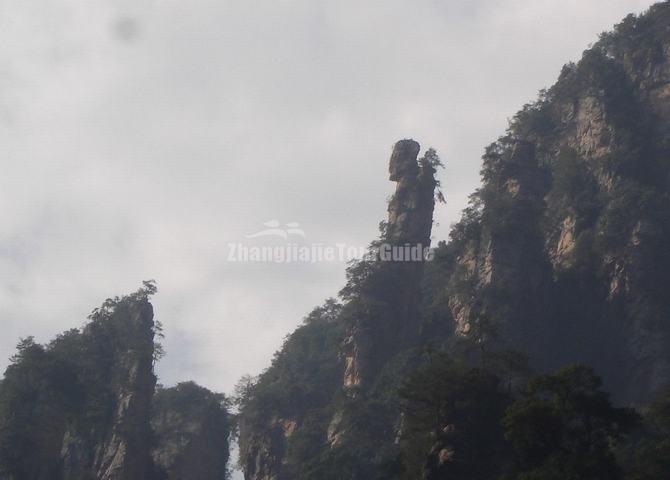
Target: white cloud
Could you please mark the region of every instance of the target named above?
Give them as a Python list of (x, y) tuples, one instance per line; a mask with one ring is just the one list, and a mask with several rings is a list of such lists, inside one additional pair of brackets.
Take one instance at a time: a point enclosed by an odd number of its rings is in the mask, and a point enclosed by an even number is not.
[(262, 370), (284, 337), (316, 303), (337, 292), (343, 281), (343, 265), (232, 265), (224, 262), (227, 242), (241, 240), (270, 218), (300, 222), (311, 239), (365, 244), (375, 236), (391, 187), (386, 177), (389, 148), (398, 138), (415, 137), (424, 147), (435, 146), (447, 164), (442, 181), (449, 203), (437, 211), (435, 239), (444, 239), (478, 181), (479, 159), (485, 145), (505, 130), (506, 120), (541, 88), (552, 84), (563, 63), (577, 58), (585, 47), (629, 12), (642, 10), (651, 2), (634, 0), (553, 1), (523, 0), (463, 2), (414, 1), (318, 2), (303, 0), (196, 0), (192, 1), (0, 0), (0, 151), (3, 173), (0, 177), (0, 366), (9, 357), (19, 336), (34, 334), (44, 342), (60, 331), (82, 323), (88, 311), (109, 296), (134, 290), (144, 278), (157, 278), (160, 291), (155, 300), (157, 315), (166, 326), (168, 355), (158, 369), (164, 383), (193, 378), (211, 388), (229, 391), (240, 374)]

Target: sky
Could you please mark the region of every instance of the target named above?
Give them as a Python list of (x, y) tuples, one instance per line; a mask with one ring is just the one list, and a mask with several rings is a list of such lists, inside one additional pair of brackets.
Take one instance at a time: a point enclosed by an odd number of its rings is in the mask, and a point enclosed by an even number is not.
[[(63, 330), (84, 325), (88, 313), (107, 298), (136, 290), (144, 279), (156, 279), (159, 291), (154, 300), (156, 318), (164, 324), (166, 356), (157, 367), (160, 382), (169, 385), (190, 379), (217, 391), (230, 392), (241, 375), (261, 373), (285, 338), (311, 309), (336, 294), (344, 282), (345, 262), (287, 263), (230, 262), (230, 243), (252, 246), (295, 244), (366, 246), (375, 236), (394, 185), (388, 181), (388, 160), (393, 142), (409, 137), (436, 149), (447, 167), (439, 173), (447, 203), (436, 208), (433, 241), (444, 240), (479, 181), (480, 158), (485, 146), (504, 133), (509, 117), (556, 79), (564, 62), (580, 59), (581, 52), (628, 13), (644, 11), (652, 2), (639, 0), (483, 0), (461, 1), (337, 0), (0, 0), (0, 369), (4, 370), (19, 338), (33, 335), (44, 343)], [(269, 228), (289, 235), (246, 238)]]

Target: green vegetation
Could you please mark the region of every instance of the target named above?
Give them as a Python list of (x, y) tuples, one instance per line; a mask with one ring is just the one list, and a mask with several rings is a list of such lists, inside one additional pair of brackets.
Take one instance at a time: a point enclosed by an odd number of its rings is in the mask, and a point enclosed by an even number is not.
[(414, 479), (426, 474), (429, 478), (478, 479), (493, 478), (503, 465), (507, 454), (500, 420), (511, 397), (497, 376), (487, 369), (469, 367), (463, 363), (453, 361), (443, 354), (430, 354), (426, 364), (414, 373), (399, 392), (403, 403), (403, 419), (401, 441), (401, 470), (398, 478)]
[(269, 369), (255, 382), (248, 378), (243, 379), (237, 390), (237, 402), (239, 406), (241, 421), (245, 427), (240, 438), (241, 460), (249, 444), (258, 439), (245, 437), (245, 432), (262, 430), (275, 419), (295, 420), (299, 416), (304, 419), (302, 428), (286, 447), (288, 468), (301, 468), (301, 462), (311, 457), (324, 441), (329, 420), (327, 413), (321, 410), (332, 401), (337, 391), (343, 375), (338, 363), (339, 350), (343, 335), (343, 325), (335, 320), (341, 315), (342, 305), (330, 298), (324, 305), (313, 310), (305, 319), (302, 326), (286, 339), (282, 348), (275, 356)]
[[(160, 323), (153, 321), (153, 313), (149, 298), (156, 293), (155, 283), (147, 280), (138, 291), (126, 296), (108, 299), (91, 313), (88, 323), (81, 329), (74, 329), (59, 335), (47, 345), (40, 345), (31, 337), (21, 340), (0, 384), (0, 478), (15, 480), (63, 480), (95, 478), (95, 464), (109, 440), (120, 402), (126, 400), (129, 393), (152, 400), (155, 378), (151, 372), (152, 364), (164, 353), (159, 341), (162, 336)], [(206, 433), (222, 447), (210, 464), (224, 479), (228, 454), (228, 436), (232, 427), (226, 399), (192, 383), (186, 383), (170, 389), (159, 389), (153, 404), (155, 416), (171, 411), (192, 419), (198, 418), (203, 425), (201, 437)], [(156, 448), (162, 448), (172, 440), (174, 446), (172, 452), (179, 452), (186, 438), (196, 434), (188, 423), (171, 423), (164, 418), (155, 434)], [(148, 456), (150, 431), (148, 405), (143, 404), (132, 411), (136, 417), (124, 419), (124, 429), (147, 433), (140, 449), (146, 448), (147, 458), (136, 458), (136, 462), (149, 462)], [(74, 438), (77, 442), (74, 457), (65, 461), (65, 447)], [(150, 475), (154, 479), (175, 478), (158, 469)], [(139, 371), (146, 372), (145, 377), (137, 377)], [(182, 451), (179, 462), (189, 451)]]
[(665, 478), (670, 470), (670, 388), (666, 388), (655, 402), (645, 411), (641, 428), (636, 435), (631, 438), (629, 442), (620, 449), (619, 455), (627, 473), (626, 480), (653, 480)]
[(563, 479), (568, 478), (614, 480), (623, 476), (616, 462), (612, 446), (635, 427), (637, 416), (631, 409), (613, 407), (607, 395), (601, 388), (601, 381), (590, 368), (576, 365), (559, 370), (554, 374), (541, 376), (532, 380), (524, 389), (519, 398), (507, 411), (503, 421), (507, 439), (514, 449), (518, 479)]
[[(105, 429), (116, 407), (112, 386), (114, 369), (119, 352), (148, 347), (141, 343), (147, 339), (136, 334), (137, 327), (132, 325), (131, 312), (149, 305), (147, 299), (157, 291), (154, 282), (145, 282), (143, 287), (131, 295), (109, 299), (89, 316), (89, 322), (83, 330), (71, 330), (60, 335), (47, 345), (36, 344), (32, 337), (21, 340), (6, 372), (0, 388), (0, 474), (13, 475), (17, 478), (58, 478), (62, 440), (66, 429), (74, 429), (96, 438), (105, 433)], [(148, 348), (152, 352), (153, 346), (149, 343)]]
[(233, 417), (228, 413), (232, 403), (224, 395), (212, 392), (192, 382), (184, 382), (170, 388), (158, 387), (153, 399), (152, 416), (154, 470), (152, 480), (191, 478), (209, 478), (213, 480), (224, 480), (228, 478), (229, 437), (233, 427)]

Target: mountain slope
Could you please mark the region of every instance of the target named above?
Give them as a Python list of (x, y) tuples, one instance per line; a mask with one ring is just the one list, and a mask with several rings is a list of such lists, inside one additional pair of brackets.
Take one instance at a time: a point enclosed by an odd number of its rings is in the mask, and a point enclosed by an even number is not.
[[(585, 53), (578, 63), (565, 66), (556, 84), (514, 116), (507, 133), (487, 148), (483, 158), (482, 183), (448, 241), (434, 248), (435, 258), (414, 271), (365, 260), (349, 269), (348, 283), (341, 293), (342, 304), (333, 301), (312, 313), (277, 354), (272, 366), (245, 392), (241, 416), (241, 463), (248, 480), (312, 478), (389, 478), (404, 420), (397, 389), (421, 360), (421, 348), (437, 348), (476, 362), (490, 352), (523, 351), (535, 369), (548, 370), (576, 361), (592, 365), (619, 402), (646, 403), (670, 380), (670, 301), (664, 290), (670, 282), (670, 3), (664, 1), (640, 17), (630, 16)], [(392, 229), (398, 205), (406, 205), (395, 197), (391, 201), (389, 221)], [(381, 242), (390, 240), (388, 229), (382, 232)]]

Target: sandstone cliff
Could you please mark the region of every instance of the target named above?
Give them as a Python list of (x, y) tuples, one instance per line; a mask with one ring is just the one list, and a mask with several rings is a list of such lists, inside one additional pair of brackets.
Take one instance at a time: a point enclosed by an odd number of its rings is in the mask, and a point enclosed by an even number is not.
[[(374, 266), (374, 272), (366, 279), (356, 279), (361, 285), (350, 286), (352, 291), (349, 297), (349, 308), (358, 312), (352, 315), (352, 323), (343, 342), (342, 354), (345, 364), (344, 387), (361, 386), (366, 377), (374, 377), (378, 371), (395, 352), (413, 346), (417, 341), (421, 328), (419, 310), (421, 281), (423, 269), (423, 259), (400, 258), (396, 261), (392, 258)], [(401, 140), (395, 144), (389, 163), (389, 180), (396, 182), (396, 190), (388, 205), (388, 219), (380, 243), (382, 249), (394, 246), (408, 246), (412, 248), (426, 249), (430, 246), (436, 185), (435, 168), (427, 157), (417, 160), (421, 145), (412, 140)], [(367, 291), (381, 302), (385, 303), (383, 312), (377, 311), (371, 314), (360, 308), (360, 290)], [(393, 276), (395, 281), (384, 284), (385, 292), (373, 291), (376, 277)]]
[[(396, 182), (396, 191), (389, 203), (388, 220), (383, 226), (381, 237), (371, 247), (370, 257), (352, 265), (348, 271), (348, 283), (342, 291), (343, 305), (331, 300), (308, 316), (304, 325), (291, 336), (269, 370), (263, 374), (245, 402), (241, 418), (240, 459), (247, 478), (261, 480), (299, 478), (309, 466), (302, 463), (303, 449), (308, 447), (304, 442), (312, 441), (311, 449), (317, 451), (327, 444), (335, 450), (352, 444), (346, 438), (358, 435), (355, 417), (349, 403), (363, 401), (398, 353), (418, 345), (422, 327), (419, 311), (424, 264), (423, 251), (429, 248), (436, 187), (435, 172), (440, 163), (434, 151), (430, 150), (419, 160), (420, 145), (412, 140), (401, 140), (393, 147), (389, 168), (390, 180)], [(383, 257), (392, 247), (412, 247), (421, 254), (403, 258)], [(383, 421), (391, 425), (399, 419), (392, 413)]]
[(640, 18), (629, 17), (613, 32), (607, 34), (575, 64), (565, 66), (557, 83), (515, 116), (506, 135), (489, 147), (484, 158), (483, 185), (465, 219), (455, 228), (451, 243), (443, 251), (454, 256), (449, 266), (452, 271), (442, 291), (448, 302), (456, 333), (469, 336), (476, 325), (480, 336), (488, 323), (494, 325), (500, 342), (528, 352), (539, 367), (555, 367), (574, 360), (594, 365), (619, 400), (638, 402), (648, 399), (670, 379), (668, 304), (662, 286), (668, 284), (669, 219), (668, 198), (670, 167), (667, 161), (669, 129), (667, 85), (670, 81), (668, 24), (670, 7), (664, 2)]
[[(104, 480), (139, 479), (148, 477), (150, 470), (150, 448), (151, 434), (149, 421), (155, 382), (153, 371), (153, 341), (154, 335), (153, 310), (151, 304), (146, 298), (133, 302), (119, 302), (112, 310), (105, 312), (85, 328), (82, 334), (82, 342), (86, 343), (100, 338), (100, 331), (111, 326), (123, 329), (123, 342), (109, 342), (109, 371), (105, 372), (109, 390), (105, 393), (113, 402), (106, 420), (96, 425), (89, 426), (76, 421), (66, 430), (61, 451), (64, 479), (89, 477)], [(104, 338), (109, 338), (106, 331)]]
[(228, 455), (228, 438), (231, 428), (223, 397), (191, 384), (160, 390), (156, 396), (153, 368), (156, 354), (154, 313), (148, 297), (156, 291), (153, 282), (145, 282), (144, 287), (131, 295), (109, 299), (91, 314), (88, 324), (81, 330), (71, 330), (60, 335), (47, 346), (36, 344), (31, 338), (22, 341), (0, 385), (0, 480), (164, 480), (178, 478), (185, 480), (225, 478)]

